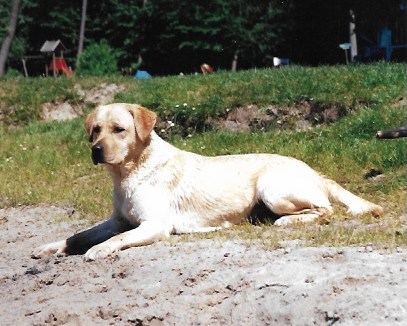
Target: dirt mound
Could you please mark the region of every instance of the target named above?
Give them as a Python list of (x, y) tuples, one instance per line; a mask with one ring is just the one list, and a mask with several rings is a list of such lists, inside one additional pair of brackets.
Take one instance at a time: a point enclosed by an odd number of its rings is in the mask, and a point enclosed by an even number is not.
[(52, 257), (36, 260), (29, 258), (33, 248), (46, 242), (63, 238), (84, 227), (81, 222), (63, 222), (70, 216), (76, 214), (72, 208), (50, 207), (21, 207), (0, 210), (1, 237), (0, 276), (2, 299), (0, 303), (0, 325), (136, 325), (140, 326), (187, 325), (405, 325), (407, 320), (407, 274), (405, 270), (407, 250), (403, 249), (390, 253), (376, 251), (371, 248), (298, 248), (295, 242), (285, 243), (281, 249), (269, 251), (259, 243), (230, 240), (197, 240), (193, 242), (179, 242), (175, 236), (171, 241), (123, 251), (107, 259), (85, 263), (82, 256)]
[(271, 105), (264, 107), (260, 107), (254, 104), (245, 106), (234, 107), (226, 110), (224, 113), (217, 116), (205, 118), (192, 115), (188, 116), (183, 113), (178, 115), (171, 114), (164, 116), (160, 116), (157, 122), (157, 132), (164, 138), (172, 134), (178, 134), (184, 137), (205, 130), (216, 130), (238, 132), (252, 132), (260, 130), (264, 131), (273, 130), (293, 130), (298, 131), (310, 129), (319, 125), (324, 124), (334, 123), (342, 117), (348, 114), (349, 109), (340, 104), (332, 104), (328, 105), (318, 102), (310, 100), (303, 100), (291, 106), (285, 106)]
[(114, 83), (110, 84), (103, 83), (91, 89), (83, 89), (81, 85), (78, 84), (74, 86), (75, 91), (80, 100), (81, 104), (72, 105), (70, 102), (52, 102), (44, 103), (42, 107), (41, 116), (42, 120), (47, 121), (62, 121), (74, 119), (83, 115), (83, 106), (87, 103), (98, 105), (108, 104), (114, 100), (114, 96), (126, 88), (122, 85), (118, 85)]
[(114, 83), (109, 84), (103, 83), (96, 87), (89, 89), (84, 89), (78, 84), (74, 86), (75, 90), (78, 95), (84, 102), (93, 103), (99, 105), (103, 105), (112, 102), (116, 94), (123, 91), (125, 89), (124, 85), (118, 85)]
[(43, 104), (42, 108), (41, 119), (48, 122), (53, 121), (61, 121), (70, 120), (74, 119), (83, 115), (83, 111), (81, 106), (74, 106), (67, 102), (63, 102), (61, 103), (47, 103)]
[(227, 111), (225, 115), (219, 119), (211, 119), (210, 123), (216, 126), (217, 129), (231, 131), (248, 131), (278, 129), (306, 130), (320, 124), (333, 123), (347, 114), (347, 109), (343, 106), (339, 104), (325, 105), (318, 102), (310, 101), (300, 101), (292, 106), (286, 107), (272, 105), (265, 108), (260, 108), (256, 105), (251, 105), (244, 107), (235, 107)]
[[(204, 130), (209, 130), (214, 129), (219, 130), (243, 132), (261, 130), (279, 129), (302, 130), (309, 129), (320, 124), (333, 123), (343, 116), (347, 114), (348, 110), (343, 106), (339, 104), (326, 105), (312, 100), (302, 100), (289, 107), (274, 105), (261, 108), (255, 104), (227, 109), (223, 115), (212, 117), (205, 119), (192, 116), (186, 116), (185, 114), (169, 116), (160, 116), (157, 122), (157, 130), (160, 135), (165, 137), (169, 134), (175, 133), (185, 136)], [(121, 92), (126, 88), (122, 85), (104, 83), (91, 89), (84, 89), (81, 85), (77, 84), (74, 88), (81, 104), (72, 105), (70, 102), (51, 102), (43, 104), (41, 114), (42, 120), (49, 121), (61, 121), (73, 119), (83, 115), (83, 106), (87, 104), (101, 105), (111, 103), (117, 93)]]

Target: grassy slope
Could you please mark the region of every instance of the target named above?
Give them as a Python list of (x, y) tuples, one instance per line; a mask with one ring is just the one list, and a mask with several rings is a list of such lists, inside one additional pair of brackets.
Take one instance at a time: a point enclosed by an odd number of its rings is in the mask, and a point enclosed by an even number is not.
[(138, 81), (128, 78), (115, 77), (105, 78), (71, 79), (61, 78), (56, 80), (51, 78), (0, 80), (0, 107), (3, 111), (4, 119), (7, 124), (26, 124), (38, 120), (42, 103), (52, 101), (68, 101), (75, 105), (81, 103), (81, 99), (75, 94), (74, 85), (78, 82), (84, 88), (91, 88), (104, 82), (109, 83), (114, 82), (124, 84), (127, 90), (117, 96), (116, 101), (139, 103), (165, 116), (186, 115), (202, 119), (224, 113), (226, 109), (241, 105), (256, 104), (261, 107), (272, 104), (291, 105), (303, 99), (316, 101), (325, 104), (337, 103), (351, 109), (359, 105), (376, 105), (385, 104), (405, 94), (406, 74), (406, 65), (381, 63), (373, 65), (308, 68), (298, 66), (281, 69), (266, 69), (245, 71), (233, 74), (227, 73), (210, 75), (184, 76), (177, 76)]
[[(195, 114), (199, 120), (222, 112), (231, 106), (255, 103), (262, 107), (271, 104), (289, 105), (301, 99), (313, 99), (322, 103), (341, 103), (354, 113), (332, 126), (327, 126), (304, 132), (292, 132), (288, 131), (246, 134), (208, 132), (184, 139), (175, 136), (170, 140), (180, 148), (208, 155), (255, 152), (274, 152), (302, 159), (318, 170), (366, 198), (381, 203), (386, 209), (386, 216), (379, 221), (366, 217), (357, 219), (358, 223), (369, 226), (356, 229), (345, 227), (348, 217), (341, 209), (333, 220), (344, 223), (332, 222), (325, 226), (316, 225), (303, 228), (293, 227), (289, 233), (277, 228), (268, 228), (269, 235), (264, 241), (274, 244), (283, 238), (303, 238), (315, 243), (345, 244), (375, 242), (381, 242), (388, 246), (404, 242), (401, 216), (405, 211), (405, 140), (379, 141), (373, 137), (376, 130), (405, 124), (405, 107), (393, 105), (399, 97), (405, 95), (405, 65), (376, 64), (371, 66), (349, 67), (294, 68), (275, 70), (261, 70), (222, 75), (158, 78), (141, 82), (119, 78), (113, 81), (126, 84), (126, 91), (117, 97), (117, 101), (136, 102), (156, 110), (163, 115)], [(74, 93), (73, 85), (78, 82), (89, 88), (100, 84), (100, 79), (76, 80), (60, 79), (55, 81), (51, 79), (0, 80), (0, 104), (6, 122), (25, 126), (11, 129), (3, 126), (0, 130), (0, 206), (13, 206), (23, 204), (52, 203), (73, 205), (89, 218), (97, 220), (109, 214), (111, 185), (108, 177), (100, 166), (94, 168), (89, 158), (89, 151), (82, 118), (71, 122), (45, 124), (36, 122), (42, 102), (67, 99), (74, 103), (80, 101)], [(381, 170), (386, 177), (377, 181), (366, 180), (363, 175), (372, 169)], [(265, 230), (246, 226), (233, 231), (255, 237)]]

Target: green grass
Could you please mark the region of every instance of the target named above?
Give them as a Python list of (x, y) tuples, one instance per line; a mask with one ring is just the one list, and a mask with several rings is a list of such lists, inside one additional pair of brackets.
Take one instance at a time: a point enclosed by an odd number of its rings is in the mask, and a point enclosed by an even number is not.
[[(179, 148), (207, 155), (214, 155), (257, 152), (277, 153), (297, 157), (357, 194), (383, 205), (386, 211), (384, 217), (377, 219), (365, 217), (351, 218), (340, 208), (327, 225), (294, 226), (289, 228), (279, 228), (268, 225), (253, 226), (248, 224), (236, 227), (231, 230), (202, 236), (227, 237), (234, 236), (246, 239), (261, 239), (267, 246), (276, 247), (282, 240), (303, 239), (308, 244), (347, 245), (375, 243), (385, 248), (405, 244), (405, 217), (406, 139), (379, 140), (374, 137), (376, 130), (405, 125), (405, 107), (393, 105), (405, 92), (405, 65), (376, 64), (367, 66), (305, 68), (301, 67), (273, 70), (261, 70), (219, 75), (159, 78), (143, 81), (135, 81), (119, 77), (113, 80), (91, 79), (16, 79), (0, 81), (0, 107), (3, 113), (3, 125), (0, 129), (0, 207), (43, 204), (72, 205), (87, 219), (94, 221), (106, 218), (111, 212), (111, 181), (101, 166), (93, 166), (83, 119), (62, 123), (41, 123), (36, 115), (43, 102), (62, 100), (80, 101), (72, 91), (74, 83), (80, 83), (85, 88), (96, 87), (101, 81), (124, 83), (127, 89), (117, 97), (117, 101), (137, 102), (166, 114), (173, 114), (194, 107), (193, 112), (203, 110), (203, 115), (215, 115), (229, 107), (254, 103), (263, 106), (273, 103), (288, 106), (303, 98), (313, 99), (322, 103), (342, 103), (352, 113), (333, 125), (321, 126), (304, 132), (282, 131), (247, 133), (203, 132), (186, 139), (174, 134), (169, 140)], [(372, 169), (383, 171), (384, 177), (375, 181), (364, 177)], [(357, 227), (347, 227), (351, 221), (357, 222)], [(17, 107), (22, 111), (15, 113)]]
[(407, 81), (405, 64), (396, 64), (378, 63), (373, 65), (347, 66), (334, 66), (313, 68), (297, 66), (293, 66), (282, 69), (263, 69), (244, 71), (236, 73), (224, 73), (208, 75), (160, 77), (147, 80), (137, 80), (127, 77), (92, 78), (82, 79), (74, 78), (0, 79), (0, 104), (6, 124), (27, 124), (39, 120), (42, 103), (49, 102), (68, 101), (73, 104), (83, 104), (74, 89), (75, 84), (80, 84), (86, 90), (104, 83), (120, 83), (126, 87), (125, 91), (116, 96), (116, 102), (138, 103), (156, 111), (163, 118), (178, 121), (188, 118), (193, 120), (197, 125), (204, 126), (207, 118), (223, 115), (228, 108), (253, 104), (264, 107), (274, 104), (289, 106), (303, 100), (310, 100), (327, 105), (339, 104), (352, 111), (362, 105), (369, 106), (384, 105), (401, 96), (405, 96), (405, 85)]

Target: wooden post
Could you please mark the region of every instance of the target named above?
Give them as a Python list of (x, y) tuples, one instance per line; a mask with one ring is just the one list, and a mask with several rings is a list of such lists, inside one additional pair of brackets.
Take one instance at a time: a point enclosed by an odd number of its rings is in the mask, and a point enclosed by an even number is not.
[(231, 68), (232, 73), (233, 72), (236, 72), (237, 70), (238, 58), (239, 54), (239, 50), (235, 50), (233, 57)]
[(52, 56), (53, 72), (53, 76), (56, 77), (56, 66), (55, 57), (55, 53), (54, 51)]
[(353, 10), (350, 10), (350, 20), (349, 29), (351, 48), (351, 56), (350, 61), (353, 62), (355, 61), (355, 56), (356, 58), (358, 53), (357, 44), (356, 32), (355, 21), (355, 15)]
[(26, 60), (23, 56), (22, 60), (24, 72), (25, 77), (28, 77), (28, 74), (26, 66)]

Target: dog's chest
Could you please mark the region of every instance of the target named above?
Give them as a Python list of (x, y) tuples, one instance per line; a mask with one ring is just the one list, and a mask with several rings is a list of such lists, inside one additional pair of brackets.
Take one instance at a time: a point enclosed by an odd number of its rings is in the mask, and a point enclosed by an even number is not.
[(119, 184), (115, 184), (114, 191), (113, 204), (115, 209), (118, 214), (125, 218), (130, 222), (136, 224), (140, 224), (140, 217), (142, 213), (141, 208), (139, 204), (138, 186), (130, 182), (130, 180), (125, 180)]
[(153, 214), (156, 214), (159, 206), (157, 205), (159, 201), (159, 190), (151, 185), (147, 180), (141, 180), (138, 178), (130, 178), (121, 183), (119, 187), (115, 187), (114, 194), (115, 192), (115, 206), (122, 216), (133, 224), (139, 224), (145, 220), (151, 218)]

